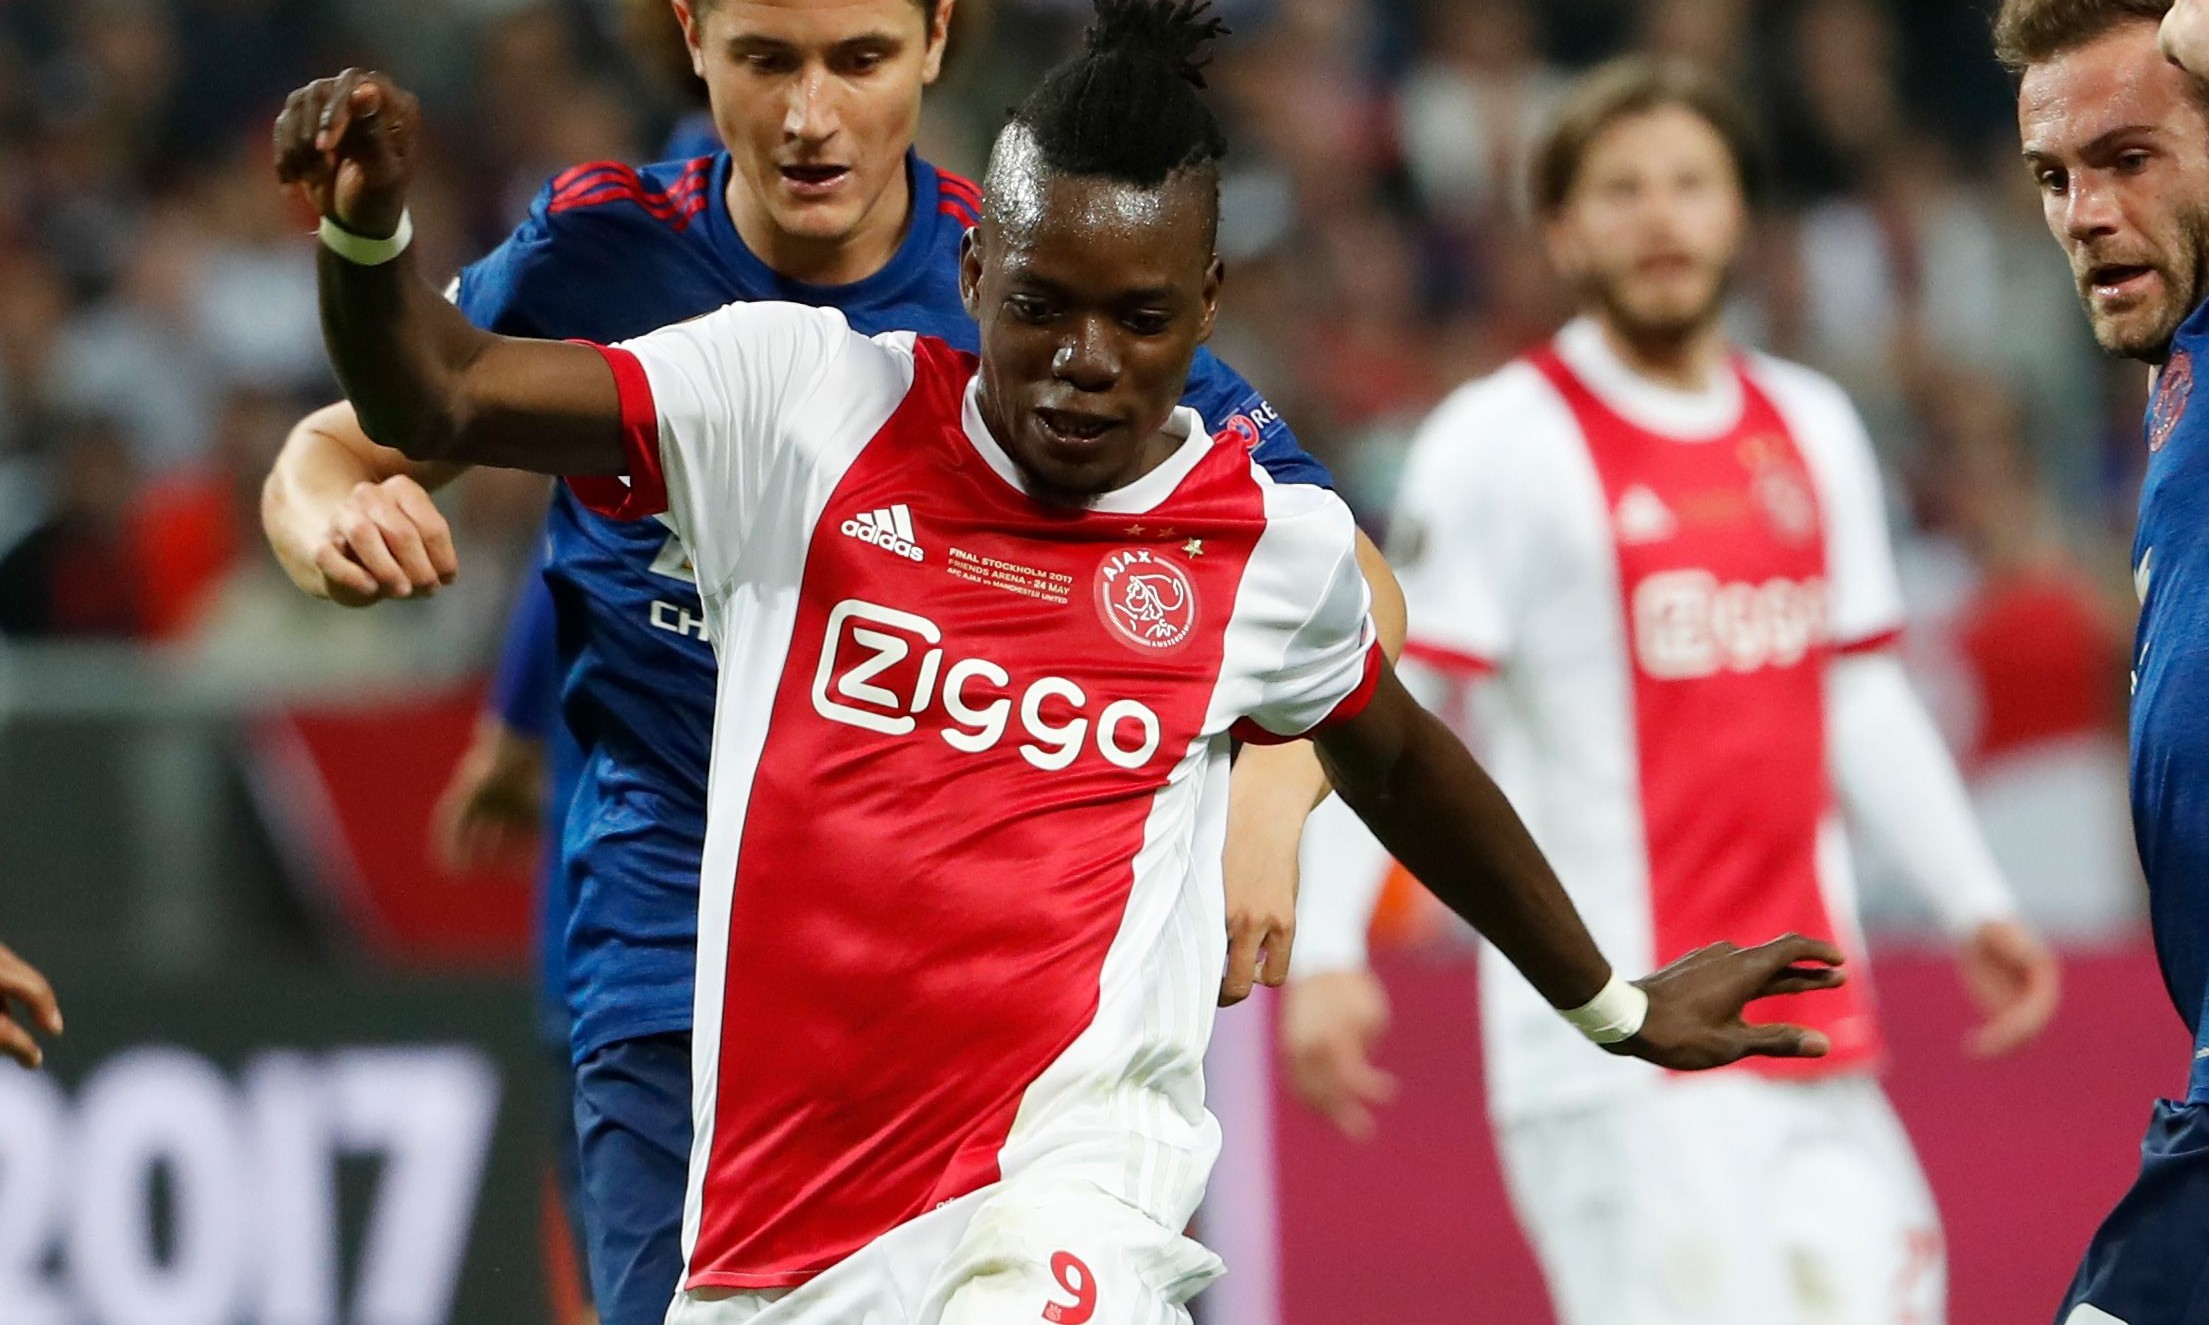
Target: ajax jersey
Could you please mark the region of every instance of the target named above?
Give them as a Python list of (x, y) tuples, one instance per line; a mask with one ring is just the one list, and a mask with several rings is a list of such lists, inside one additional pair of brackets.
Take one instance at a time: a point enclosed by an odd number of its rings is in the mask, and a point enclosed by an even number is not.
[[(1635, 376), (1609, 352), (1595, 324), (1580, 320), (1541, 349), (1448, 399), (1418, 435), (1403, 479), (1392, 549), (1411, 615), (1406, 657), (1431, 676), (1488, 676), (1471, 739), (1555, 866), (1603, 949), (1624, 969), (1653, 969), (1711, 941), (1760, 942), (1786, 930), (1834, 940), (1860, 958), (1852, 885), (1827, 768), (1825, 662), (1834, 652), (1883, 645), (1898, 631), (1900, 607), (1872, 455), (1859, 421), (1839, 388), (1807, 370), (1763, 357), (1739, 357), (1708, 393), (1673, 392)], [(1625, 1080), (1658, 1076), (1646, 1063), (1596, 1055), (1492, 949), (1481, 970), (1492, 1111), (1500, 1117), (1614, 1096)], [(1754, 1070), (1796, 1076), (1865, 1068), (1880, 1049), (1860, 963), (1850, 983), (1841, 990), (1759, 1004), (1752, 1017), (1806, 1021), (1832, 1037), (1833, 1054), (1814, 1063), (1762, 1062)], [(1376, 870), (1379, 848), (1360, 836), (1337, 868)], [(1363, 833), (1332, 815), (1333, 834)]]
[[(597, 516), (562, 489), (548, 513), (546, 577), (555, 602), (565, 724), (583, 753), (561, 854), (571, 906), (565, 964), (576, 1060), (611, 1042), (690, 1027), (699, 856), (704, 836), (708, 747), (715, 689), (713, 644), (686, 550), (663, 520), (614, 521)], [(956, 278), (960, 243), (980, 207), (976, 185), (908, 154), (913, 214), (906, 236), (887, 266), (863, 280), (840, 286), (805, 285), (774, 272), (743, 244), (727, 206), (732, 158), (720, 154), (636, 168), (601, 161), (564, 171), (536, 198), (530, 217), (505, 243), (461, 275), (455, 302), (478, 325), (509, 335), (613, 343), (744, 300), (778, 300), (837, 308), (864, 334), (913, 330), (971, 350), (977, 334), (960, 301)], [(1185, 399), (1218, 430), (1234, 432), (1284, 481), (1327, 480), (1255, 389), (1207, 352), (1200, 352)]]
[(1221, 872), (1229, 737), (1288, 739), (1357, 712), (1380, 670), (1348, 509), (1321, 486), (1277, 483), (1233, 435), (1212, 439), (1192, 409), (1173, 416), (1180, 448), (1160, 469), (1080, 510), (1034, 500), (978, 418), (972, 357), (911, 332), (860, 338), (835, 311), (749, 303), (605, 351), (621, 386), (630, 479), (575, 482), (595, 508), (630, 517), (663, 509), (689, 548), (720, 666), (701, 899), (686, 1287), (773, 1288), (798, 1284), (936, 1205), (1021, 1173), (1085, 1180), (1177, 1230), (1193, 1213), (1218, 1144), (1202, 1102), (1201, 1064), (1224, 958)]

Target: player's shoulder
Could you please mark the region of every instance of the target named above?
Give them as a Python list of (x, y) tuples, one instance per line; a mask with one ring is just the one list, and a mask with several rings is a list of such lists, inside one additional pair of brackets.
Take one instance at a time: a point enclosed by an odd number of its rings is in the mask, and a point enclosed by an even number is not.
[(699, 221), (711, 204), (711, 183), (718, 157), (712, 155), (633, 166), (619, 161), (592, 161), (573, 166), (554, 176), (541, 190), (531, 216), (549, 231), (616, 227), (626, 230), (683, 234)]
[(1812, 367), (1760, 351), (1745, 352), (1741, 360), (1748, 376), (1797, 427), (1854, 429), (1859, 426), (1857, 410), (1847, 392), (1837, 381)]
[(973, 180), (930, 161), (929, 167), (936, 175), (939, 212), (961, 223), (963, 227), (970, 228), (978, 223), (981, 209), (982, 192), (980, 186)]
[(1407, 474), (1435, 480), (1538, 468), (1572, 439), (1573, 418), (1546, 377), (1529, 359), (1519, 357), (1487, 375), (1458, 386), (1433, 409), (1416, 432), (1407, 459)]
[[(1256, 458), (1247, 458), (1250, 477), (1261, 490), (1263, 517), (1271, 539), (1315, 540), (1330, 545), (1354, 538), (1355, 517), (1346, 503), (1331, 487), (1300, 476), (1282, 477)], [(1215, 440), (1215, 446), (1236, 445), (1230, 440)]]

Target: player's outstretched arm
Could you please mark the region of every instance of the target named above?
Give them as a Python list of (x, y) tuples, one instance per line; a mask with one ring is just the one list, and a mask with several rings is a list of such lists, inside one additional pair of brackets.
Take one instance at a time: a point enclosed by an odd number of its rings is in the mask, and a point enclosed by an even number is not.
[[(1238, 756), (1231, 782), (1225, 873), (1229, 950), (1219, 1001), (1224, 1008), (1245, 1000), (1256, 982), (1279, 988), (1288, 979), (1295, 928), (1299, 881), (1298, 857), (1306, 817), (1332, 790), (1310, 742), (1294, 741), (1272, 746), (1246, 746)], [(1361, 530), (1356, 535), (1356, 562), (1372, 596), (1371, 612), (1385, 656), (1393, 663), (1400, 654), (1409, 627), (1402, 589), (1384, 555)]]
[[(389, 252), (400, 242), (420, 129), (417, 100), (384, 75), (352, 70), (295, 91), (275, 125), (274, 148), (279, 178), (302, 189), (338, 235), (327, 236), (318, 263), (325, 342), (334, 368), (367, 435), (419, 460), (500, 465), (556, 474), (608, 475), (624, 469), (619, 397), (611, 369), (591, 347), (502, 337), (478, 329), (417, 274), (411, 251)], [(340, 257), (331, 243), (343, 243), (355, 257)]]
[(449, 525), (428, 495), (463, 471), (461, 466), (409, 460), (402, 452), (376, 444), (362, 429), (351, 404), (342, 401), (313, 412), (294, 426), (263, 485), (261, 509), (264, 533), (281, 567), (304, 592), (350, 607), (426, 594), (455, 581), (459, 568)]
[[(1414, 701), (1385, 667), (1372, 701), (1354, 718), (1322, 733), (1317, 742), (1337, 792), (1403, 864), (1453, 910), (1493, 942), (1549, 1002), (1562, 1011), (1607, 1011), (1623, 1001), (1613, 973), (1554, 874), (1506, 799), (1453, 734)], [(1723, 943), (1704, 948), (1631, 985), (1647, 997), (1638, 1028), (1605, 1047), (1680, 1070), (1717, 1067), (1747, 1056), (1816, 1057), (1829, 1048), (1822, 1034), (1793, 1025), (1746, 1025), (1740, 1016), (1747, 1002), (1841, 984), (1841, 953), (1829, 944), (1790, 935), (1746, 951)]]
[(41, 1066), (44, 1052), (17, 1017), (17, 1007), (29, 1012), (30, 1023), (51, 1036), (62, 1034), (63, 1021), (52, 987), (40, 973), (4, 945), (0, 945), (0, 1056), (9, 1057), (29, 1068)]

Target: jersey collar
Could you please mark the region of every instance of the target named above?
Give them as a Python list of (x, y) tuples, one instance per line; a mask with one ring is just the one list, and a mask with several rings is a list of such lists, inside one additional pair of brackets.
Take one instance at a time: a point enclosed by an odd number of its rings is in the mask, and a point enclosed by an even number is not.
[[(1178, 447), (1163, 463), (1130, 484), (1098, 496), (1086, 509), (1104, 514), (1123, 515), (1148, 514), (1166, 501), (1209, 451), (1213, 442), (1196, 410), (1184, 405), (1176, 407), (1161, 431), (1180, 440)], [(993, 473), (1009, 487), (1026, 497), (1028, 488), (1016, 465), (988, 429), (978, 409), (979, 374), (969, 380), (963, 397), (962, 424), (966, 437)]]
[(1594, 319), (1583, 315), (1560, 330), (1554, 342), (1559, 357), (1604, 403), (1629, 421), (1664, 436), (1692, 441), (1729, 435), (1742, 417), (1745, 399), (1738, 370), (1730, 360), (1705, 391), (1685, 391), (1659, 384), (1635, 372), (1614, 353)]
[(726, 150), (715, 161), (709, 186), (710, 238), (717, 256), (727, 265), (746, 297), (845, 308), (895, 302), (902, 293), (928, 277), (939, 240), (937, 226), (957, 224), (942, 213), (937, 170), (910, 148), (906, 155), (906, 173), (913, 200), (906, 233), (888, 263), (870, 276), (842, 285), (821, 285), (790, 279), (770, 267), (743, 242), (728, 206), (728, 189), (733, 172), (733, 159)]

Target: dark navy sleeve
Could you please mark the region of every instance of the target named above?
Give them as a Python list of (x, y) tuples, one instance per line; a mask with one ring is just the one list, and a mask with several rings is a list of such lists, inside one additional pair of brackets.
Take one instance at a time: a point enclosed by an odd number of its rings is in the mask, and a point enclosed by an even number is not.
[(490, 691), (488, 707), (508, 728), (542, 740), (554, 719), (561, 679), (556, 642), (554, 601), (543, 574), (544, 561), (541, 553), (524, 575)]
[(1253, 456), (1277, 482), (1310, 484), (1330, 489), (1335, 485), (1328, 469), (1304, 450), (1277, 410), (1252, 385), (1205, 348), (1199, 348), (1182, 402), (1198, 411), (1216, 435), (1231, 432), (1240, 437)]

